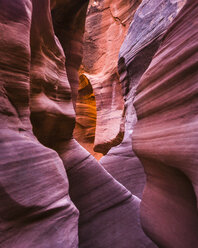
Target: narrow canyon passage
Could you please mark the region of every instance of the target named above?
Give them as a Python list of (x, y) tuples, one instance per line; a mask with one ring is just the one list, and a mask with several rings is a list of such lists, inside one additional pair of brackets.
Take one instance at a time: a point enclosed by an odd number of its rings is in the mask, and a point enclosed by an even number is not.
[(57, 0), (0, 0), (0, 178), (0, 248), (184, 248), (198, 248), (198, 216), (197, 212), (198, 182), (197, 158), (198, 124), (198, 94), (198, 2), (191, 0)]

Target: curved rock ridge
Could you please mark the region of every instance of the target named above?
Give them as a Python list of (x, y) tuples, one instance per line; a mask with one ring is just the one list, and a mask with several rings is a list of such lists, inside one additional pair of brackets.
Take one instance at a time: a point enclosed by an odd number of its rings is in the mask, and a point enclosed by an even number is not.
[(93, 88), (96, 100), (97, 114), (97, 119), (94, 146), (94, 151), (101, 153), (106, 154), (112, 146), (118, 145), (122, 140), (124, 131), (123, 127), (123, 100), (117, 67), (117, 59), (120, 47), (123, 41), (134, 13), (141, 1), (121, 0), (115, 1), (107, 0), (97, 1), (99, 0), (91, 1), (90, 2), (87, 15), (85, 31), (84, 54), (81, 71), (87, 76)]
[[(78, 247), (78, 211), (70, 199), (68, 192), (68, 181), (63, 164), (56, 152), (41, 145), (33, 134), (30, 119), (29, 97), (30, 93), (30, 77), (36, 83), (32, 87), (31, 101), (33, 118), (41, 116), (43, 121), (46, 121), (44, 129), (44, 123), (40, 120), (40, 127), (43, 132), (42, 136), (37, 131), (38, 123), (35, 123), (35, 131), (44, 143), (49, 143), (49, 138), (54, 137), (51, 133), (48, 124), (53, 126), (55, 116), (59, 116), (61, 112), (67, 112), (67, 119), (71, 117), (72, 123), (74, 118), (74, 110), (70, 109), (71, 103), (60, 105), (52, 99), (54, 93), (51, 89), (56, 81), (60, 88), (59, 96), (61, 99), (70, 94), (70, 89), (66, 79), (66, 75), (64, 67), (64, 54), (60, 45), (53, 32), (50, 14), (49, 1), (34, 1), (20, 0), (12, 1), (2, 0), (0, 4), (0, 59), (0, 99), (1, 103), (0, 108), (1, 121), (0, 148), (1, 157), (0, 164), (0, 227), (1, 233), (0, 244), (2, 248), (69, 247)], [(70, 131), (66, 130), (64, 136), (70, 136)], [(65, 110), (65, 105), (70, 108)]]
[(81, 64), (83, 55), (83, 38), (85, 25), (86, 13), (89, 1), (87, 0), (80, 0), (76, 1), (68, 0), (67, 1), (63, 0), (58, 0), (52, 10), (52, 16), (54, 29), (57, 36), (63, 48), (64, 52), (66, 56), (66, 69), (69, 82), (71, 87), (72, 93), (72, 101), (75, 109), (78, 92), (79, 79), (78, 70)]
[[(70, 195), (72, 200), (79, 211), (79, 247), (97, 247), (129, 247), (132, 243), (134, 247), (139, 245), (143, 247), (155, 246), (145, 235), (142, 230), (139, 221), (139, 200), (135, 198), (122, 186), (107, 173), (90, 154), (83, 149), (75, 140), (71, 139), (73, 128), (72, 112), (73, 110), (69, 96), (70, 88), (66, 77), (61, 82), (62, 76), (65, 76), (64, 70), (61, 74), (60, 69), (65, 69), (57, 62), (61, 61), (56, 52), (56, 58), (52, 57), (55, 48), (52, 45), (50, 56), (45, 55), (41, 61), (44, 61), (36, 71), (32, 65), (31, 77), (32, 79), (31, 86), (31, 118), (35, 133), (41, 142), (57, 151), (65, 166), (69, 181), (70, 189)], [(73, 32), (70, 39), (68, 30), (72, 31), (74, 26), (67, 25), (68, 31), (63, 29), (66, 20), (68, 20), (66, 14), (67, 8), (61, 4), (60, 8), (55, 6), (52, 12), (52, 16), (54, 20), (55, 31), (60, 39), (60, 41), (63, 46), (66, 57), (66, 66), (67, 72), (72, 69), (72, 75), (77, 74), (77, 65), (70, 67), (71, 63), (75, 63), (75, 58), (76, 50), (72, 46), (70, 51), (66, 49), (73, 44)], [(44, 21), (38, 18), (34, 19), (37, 23), (36, 27), (40, 32), (37, 37), (33, 37), (31, 45), (33, 58), (40, 57), (41, 59), (43, 54), (41, 49), (36, 49), (39, 45), (44, 49), (50, 45), (41, 32), (39, 23), (43, 22), (48, 18), (42, 15), (40, 16)], [(41, 106), (40, 95), (37, 98), (37, 81), (42, 82), (42, 79), (35, 80), (35, 73), (39, 77), (42, 73), (37, 73), (39, 69), (46, 73), (44, 85), (51, 85), (56, 83), (51, 92), (45, 91), (46, 102)], [(68, 76), (73, 92), (72, 96), (74, 107), (76, 94), (72, 85), (76, 81)], [(40, 114), (40, 107), (45, 106), (47, 114), (42, 112), (42, 120)], [(33, 65), (36, 66), (37, 59), (32, 60)], [(49, 77), (55, 73), (59, 78)], [(59, 108), (51, 108), (52, 103)], [(51, 29), (49, 20), (47, 30)], [(72, 53), (71, 62), (67, 61)], [(63, 9), (63, 16), (58, 14)], [(45, 129), (43, 124), (45, 124), (50, 129)], [(126, 237), (126, 240), (121, 239), (122, 235)], [(38, 5), (36, 10), (41, 11)], [(78, 60), (82, 54), (79, 53)], [(129, 212), (125, 215), (128, 208)], [(70, 55), (67, 57), (68, 51)], [(45, 65), (49, 65), (46, 69)], [(51, 97), (50, 93), (54, 93)], [(77, 37), (77, 43), (79, 44)], [(68, 75), (71, 75), (69, 71)], [(42, 122), (47, 121), (47, 123)]]
[[(115, 247), (156, 247), (143, 232), (139, 220), (139, 200), (111, 176), (105, 170), (99, 163), (72, 138), (75, 114), (73, 106), (75, 102), (75, 90), (71, 91), (70, 85), (73, 81), (68, 81), (65, 66), (65, 55), (61, 45), (54, 32), (49, 1), (29, 0), (3, 1), (0, 10), (0, 28), (4, 38), (0, 38), (1, 72), (0, 80), (1, 84), (0, 96), (1, 104), (0, 111), (1, 119), (0, 123), (1, 127), (0, 146), (1, 155), (0, 174), (0, 198), (1, 202), (0, 209), (0, 228), (1, 232), (0, 243), (1, 248), (38, 248)], [(63, 1), (51, 1), (55, 22), (61, 8), (65, 14), (66, 4), (70, 10), (70, 4), (77, 7), (76, 12), (83, 7), (81, 0), (78, 5), (66, 0), (64, 7)], [(60, 39), (64, 48), (68, 45)], [(60, 23), (65, 19), (60, 14)]]
[(120, 50), (119, 57), (124, 57), (127, 67), (139, 51), (140, 51), (150, 43), (151, 43), (157, 38), (164, 32), (166, 31), (167, 27), (174, 19), (179, 12), (185, 4), (186, 0), (173, 0), (175, 1), (169, 0), (164, 1), (162, 0), (159, 1), (155, 0), (143, 0), (137, 11), (131, 24), (130, 25), (128, 33), (126, 38), (124, 41)]
[(101, 154), (94, 152), (93, 147), (94, 140), (95, 136), (96, 120), (97, 113), (96, 112), (96, 105), (95, 96), (93, 92), (93, 89), (87, 77), (83, 74), (81, 74), (79, 78), (79, 87), (77, 100), (76, 105), (76, 123), (75, 128), (73, 134), (75, 139), (88, 151), (97, 159), (101, 158), (102, 154)]
[(197, 99), (198, 57), (198, 5), (196, 1), (188, 0), (186, 4), (163, 37), (163, 41), (159, 49), (155, 55), (149, 67), (142, 77), (138, 86), (134, 103), (138, 118), (138, 121), (133, 134), (133, 148), (143, 164), (147, 177), (147, 181), (141, 205), (141, 218), (143, 226), (146, 231), (153, 240), (158, 243), (160, 247), (179, 247), (183, 248), (190, 247), (194, 248), (198, 247), (198, 216), (197, 212), (198, 190), (197, 184), (198, 180), (197, 165), (197, 139), (198, 126), (197, 111), (198, 103)]
[[(61, 140), (71, 138), (75, 122), (75, 114), (71, 100), (71, 90), (65, 68), (65, 57), (64, 52), (60, 43), (56, 36), (55, 37), (49, 6), (49, 1), (44, 1), (41, 3), (35, 0), (33, 3), (33, 9), (31, 33), (31, 65), (30, 69), (31, 89), (30, 103), (31, 117), (34, 132), (40, 142), (49, 147), (53, 144)], [(43, 7), (44, 12), (42, 15), (41, 13)]]
[(60, 143), (55, 147), (54, 147), (62, 159), (66, 169), (69, 180), (71, 198), (75, 205), (79, 210), (80, 214), (79, 219), (79, 247), (88, 248), (93, 247), (98, 248), (103, 247), (107, 248), (116, 247), (128, 248), (129, 247), (147, 247), (152, 248), (156, 247), (145, 235), (142, 230), (139, 217), (139, 208), (140, 200), (134, 196), (124, 187), (113, 178), (110, 174), (106, 172), (104, 168), (98, 164), (97, 160), (73, 139), (72, 140)]
[(122, 92), (125, 102), (125, 132), (123, 141), (120, 145), (111, 149), (106, 156), (101, 159), (100, 162), (108, 172), (132, 192), (132, 193), (141, 198), (145, 182), (145, 176), (143, 168), (139, 160), (132, 151), (132, 147), (131, 136), (137, 120), (136, 113), (133, 104), (136, 88), (141, 77), (149, 65), (160, 44), (163, 34), (177, 14), (183, 5), (185, 1), (177, 1), (149, 0), (151, 1), (145, 0), (139, 6), (130, 25), (128, 33), (121, 47), (119, 55), (118, 68), (120, 76), (120, 80), (122, 85)]

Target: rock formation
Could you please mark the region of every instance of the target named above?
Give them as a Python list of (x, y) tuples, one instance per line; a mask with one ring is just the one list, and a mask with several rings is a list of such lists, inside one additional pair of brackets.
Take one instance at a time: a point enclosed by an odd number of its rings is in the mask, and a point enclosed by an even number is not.
[[(78, 247), (78, 211), (70, 199), (68, 192), (68, 179), (62, 162), (56, 152), (42, 145), (33, 134), (30, 119), (30, 103), (35, 135), (46, 144), (63, 136), (70, 137), (72, 130), (71, 126), (74, 122), (74, 112), (71, 101), (66, 100), (71, 93), (64, 66), (64, 54), (59, 42), (54, 35), (51, 19), (49, 1), (35, 1), (20, 0), (12, 1), (2, 0), (0, 4), (0, 48), (1, 68), (0, 81), (1, 103), (0, 108), (1, 122), (0, 148), (1, 154), (0, 177), (0, 228), (1, 232), (0, 243), (1, 248), (54, 247)], [(64, 120), (68, 123), (69, 128), (62, 129)], [(30, 98), (30, 87), (31, 89), (31, 102)], [(58, 92), (53, 89), (58, 88)], [(61, 120), (55, 123), (57, 119)]]
[(75, 128), (73, 134), (75, 139), (88, 151), (96, 158), (99, 159), (104, 155), (93, 151), (94, 145), (95, 134), (96, 126), (96, 119), (97, 117), (96, 104), (94, 92), (89, 80), (88, 79), (85, 75), (81, 74), (79, 78), (79, 84), (78, 95), (76, 105), (76, 123)]
[(197, 128), (198, 124), (197, 115), (197, 104), (198, 52), (198, 5), (196, 1), (188, 0), (187, 3), (173, 22), (165, 34), (161, 45), (154, 57), (149, 67), (142, 77), (138, 86), (134, 103), (138, 118), (138, 122), (133, 135), (133, 148), (143, 163), (145, 171), (147, 175), (147, 182), (141, 206), (141, 217), (143, 226), (147, 233), (158, 243), (160, 247), (179, 247), (183, 248), (190, 247), (194, 248), (198, 247), (198, 219), (197, 208), (198, 192), (197, 183), (198, 179), (197, 168)]
[(125, 132), (123, 141), (120, 145), (111, 149), (106, 156), (105, 156), (99, 161), (105, 168), (110, 173), (120, 182), (135, 195), (141, 198), (145, 182), (145, 177), (142, 165), (139, 160), (132, 151), (132, 147), (131, 136), (137, 120), (136, 113), (133, 104), (137, 85), (141, 77), (149, 65), (160, 44), (163, 34), (177, 14), (185, 2), (186, 1), (177, 1), (173, 4), (172, 1), (154, 0), (150, 1), (144, 0), (139, 7), (129, 28), (128, 34), (121, 47), (119, 56), (118, 67), (122, 88), (122, 92), (125, 103)]
[(90, 2), (87, 15), (85, 30), (84, 54), (81, 71), (88, 79), (92, 85), (96, 100), (97, 115), (97, 119), (94, 146), (94, 151), (101, 153), (106, 154), (112, 146), (118, 145), (122, 140), (124, 131), (123, 120), (123, 115), (124, 105), (119, 77), (117, 67), (117, 63), (119, 51), (121, 45), (128, 30), (129, 25), (136, 10), (141, 1), (121, 0), (116, 1), (108, 0), (96, 0)]
[[(78, 65), (81, 57), (79, 52), (83, 30), (82, 28), (75, 47), (72, 29), (79, 24), (79, 18), (84, 22), (86, 2), (77, 1), (79, 4), (61, 1), (51, 2), (52, 14), (54, 19), (52, 23), (49, 1), (28, 0), (6, 1), (1, 1), (0, 24), (2, 36), (0, 40), (1, 44), (1, 133), (0, 200), (1, 235), (0, 242), (2, 248), (57, 247), (115, 247), (128, 247), (132, 244), (133, 246), (152, 247), (156, 246), (145, 236), (141, 228), (139, 218), (139, 200), (128, 191), (107, 173), (89, 153), (85, 150), (72, 138), (72, 134), (75, 122), (75, 112), (76, 84), (75, 77), (78, 72)], [(64, 29), (64, 24), (69, 21), (66, 14), (68, 9), (71, 16), (71, 24), (66, 25), (67, 33)], [(71, 57), (71, 62), (67, 61), (67, 55)], [(78, 63), (73, 68), (76, 58)], [(59, 38), (55, 36), (54, 30)], [(70, 189), (68, 182), (69, 177)]]
[(156, 247), (145, 235), (141, 229), (139, 217), (139, 208), (140, 200), (134, 196), (125, 188), (121, 185), (101, 167), (92, 155), (91, 155), (85, 150), (73, 139), (69, 141), (60, 143), (55, 148), (62, 159), (66, 169), (69, 180), (71, 198), (80, 213), (79, 220), (79, 247), (87, 248), (92, 247), (100, 248), (101, 247), (121, 247), (125, 248), (132, 247)]
[[(197, 26), (197, 3), (189, 0), (180, 13), (184, 0), (147, 0), (141, 1), (121, 0), (114, 2), (109, 0), (91, 1), (89, 6), (87, 0), (14, 0), (0, 0), (0, 124), (1, 128), (0, 143), (0, 247), (5, 248), (93, 248), (152, 248), (157, 247), (143, 232), (139, 218), (140, 205), (145, 178), (141, 162), (144, 166), (147, 177), (141, 208), (141, 219), (145, 232), (161, 247), (197, 247), (198, 227), (197, 212), (196, 133), (196, 129)], [(92, 150), (107, 154), (98, 162), (87, 150)], [(120, 51), (119, 62), (117, 56), (128, 29), (128, 33)], [(73, 134), (84, 145), (86, 150), (74, 139)], [(140, 160), (134, 155), (131, 143)], [(83, 46), (83, 35), (85, 30), (85, 42)], [(80, 85), (77, 84), (80, 73)], [(130, 141), (133, 132), (133, 142)]]

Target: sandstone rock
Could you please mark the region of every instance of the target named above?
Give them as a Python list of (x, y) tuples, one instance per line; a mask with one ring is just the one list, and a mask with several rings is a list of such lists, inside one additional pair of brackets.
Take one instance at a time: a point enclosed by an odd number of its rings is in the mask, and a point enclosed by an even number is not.
[(143, 0), (134, 16), (132, 23), (130, 25), (128, 33), (121, 47), (119, 57), (118, 68), (120, 76), (120, 80), (122, 85), (122, 92), (125, 102), (125, 132), (123, 142), (118, 146), (110, 150), (107, 155), (102, 158), (100, 162), (110, 174), (120, 182), (135, 195), (141, 198), (145, 182), (145, 176), (142, 165), (139, 160), (134, 154), (132, 150), (131, 136), (137, 120), (136, 113), (133, 104), (136, 88), (141, 77), (149, 65), (160, 44), (162, 37), (162, 35), (181, 8), (185, 1), (177, 1), (173, 4), (172, 1), (154, 0), (153, 1)]
[[(55, 152), (41, 145), (33, 134), (30, 119), (29, 99), (30, 91), (30, 66), (31, 70), (31, 75), (41, 79), (32, 89), (34, 96), (31, 101), (32, 105), (33, 116), (34, 118), (36, 108), (45, 123), (40, 122), (43, 135), (37, 131), (37, 122), (34, 129), (45, 143), (48, 143), (51, 135), (49, 125), (53, 126), (54, 116), (59, 115), (61, 107), (50, 99), (54, 93), (51, 89), (55, 78), (63, 89), (61, 93), (67, 91), (67, 86), (62, 86), (66, 78), (64, 67), (64, 55), (58, 42), (54, 37), (50, 16), (49, 1), (27, 1), (19, 0), (13, 1), (1, 0), (0, 5), (0, 59), (0, 93), (0, 123), (1, 127), (0, 142), (1, 161), (0, 166), (0, 227), (1, 233), (0, 244), (2, 248), (68, 247), (77, 247), (78, 243), (78, 211), (71, 201), (68, 192), (68, 180), (61, 160)], [(72, 119), (74, 115), (74, 110), (64, 110), (70, 111)], [(59, 80), (56, 72), (62, 74)], [(35, 93), (38, 84), (38, 94)], [(31, 39), (32, 48), (30, 46), (30, 35)], [(71, 132), (66, 131), (66, 136)], [(49, 42), (46, 46), (46, 38)], [(37, 98), (36, 105), (33, 104)]]
[(81, 74), (79, 78), (79, 87), (77, 100), (76, 105), (76, 123), (75, 128), (73, 134), (75, 139), (88, 151), (96, 158), (99, 159), (102, 157), (102, 154), (94, 152), (93, 148), (94, 144), (95, 135), (96, 123), (97, 112), (96, 111), (96, 105), (95, 96), (93, 92), (93, 89), (88, 79), (85, 75)]
[[(87, 51), (81, 70), (81, 84), (78, 90), (78, 71), (82, 60), (83, 40), (87, 1), (57, 0), (18, 0), (12, 1), (0, 0), (0, 71), (0, 158), (0, 228), (1, 232), (0, 243), (1, 248), (60, 248), (64, 247), (71, 248), (81, 247), (86, 248), (141, 248), (157, 247), (142, 231), (139, 215), (140, 200), (134, 194), (141, 197), (145, 179), (140, 162), (131, 151), (131, 136), (136, 120), (136, 113), (133, 104), (136, 88), (139, 81), (135, 103), (139, 120), (134, 133), (134, 148), (144, 165), (147, 176), (147, 184), (144, 194), (142, 206), (142, 222), (147, 233), (162, 247), (197, 247), (197, 232), (198, 228), (196, 201), (197, 188), (196, 157), (196, 105), (197, 29), (197, 4), (190, 0), (161, 41), (162, 36), (181, 8), (184, 1), (143, 1), (133, 20), (129, 32), (120, 52), (119, 67), (122, 89), (117, 71), (117, 54), (133, 15), (141, 1), (92, 1), (88, 11), (87, 28), (84, 51)], [(84, 123), (88, 141), (82, 138), (81, 142), (91, 149), (96, 125), (95, 150), (108, 154), (101, 159), (101, 164), (72, 138), (75, 124), (75, 111), (82, 110), (82, 116), (88, 113), (91, 118), (83, 120), (78, 114), (77, 123)], [(110, 148), (120, 142), (123, 134), (123, 117), (125, 117), (125, 135), (122, 143), (108, 152)], [(123, 112), (124, 103), (122, 93), (125, 98), (125, 116)], [(112, 175), (127, 187), (126, 188), (113, 178)], [(153, 60), (153, 57), (162, 41), (161, 45)], [(79, 91), (78, 101), (76, 106), (77, 92)], [(82, 132), (73, 135), (81, 136)], [(98, 112), (96, 123), (96, 107)], [(108, 51), (105, 55), (104, 48)]]
[(183, 248), (190, 247), (194, 248), (198, 247), (198, 225), (197, 202), (198, 191), (197, 184), (198, 177), (197, 170), (197, 154), (196, 150), (197, 146), (197, 95), (198, 41), (198, 5), (196, 1), (188, 0), (186, 4), (163, 37), (163, 41), (159, 49), (155, 55), (149, 67), (142, 77), (137, 88), (137, 95), (134, 103), (138, 118), (138, 121), (133, 134), (133, 147), (143, 164), (147, 177), (147, 182), (141, 206), (141, 218), (144, 229), (160, 247), (179, 247)]
[[(61, 45), (54, 33), (54, 31), (49, 6), (47, 6), (49, 1), (45, 1), (39, 4), (36, 0), (33, 3), (33, 10), (31, 34), (31, 66), (30, 70), (31, 88), (30, 104), (31, 112), (31, 118), (34, 133), (42, 144), (50, 147), (55, 143), (61, 140), (71, 138), (75, 122), (75, 115), (71, 100), (71, 90), (65, 68), (65, 55)], [(42, 8), (46, 11), (41, 15)]]
[(117, 1), (105, 0), (100, 1), (96, 0), (97, 1), (91, 1), (88, 10), (85, 29), (84, 56), (82, 66), (82, 73), (84, 73), (91, 83), (96, 98), (97, 118), (94, 146), (94, 151), (106, 154), (112, 146), (118, 145), (121, 141), (123, 137), (123, 100), (117, 67), (117, 59), (120, 47), (123, 41), (134, 13), (140, 2), (140, 1), (121, 0)]
[(84, 149), (73, 139), (68, 142), (59, 143), (55, 148), (62, 159), (66, 169), (69, 180), (70, 190), (70, 195), (80, 213), (79, 220), (79, 247), (86, 248), (94, 247), (95, 248), (106, 247), (123, 247), (121, 248), (136, 247), (156, 247), (144, 234), (141, 228), (139, 216), (139, 205), (140, 201), (137, 197), (133, 196), (130, 192), (114, 179), (111, 175), (107, 173), (103, 167), (99, 165), (95, 158)]
[[(79, 223), (79, 229), (80, 247), (127, 247), (131, 246), (138, 247), (154, 247), (153, 243), (144, 235), (139, 222), (139, 200), (109, 175), (88, 152), (83, 149), (72, 137), (75, 115), (73, 107), (75, 103), (75, 85), (71, 93), (70, 85), (73, 81), (68, 82), (65, 66), (65, 49), (67, 55), (67, 45), (64, 41), (64, 34), (61, 40), (64, 50), (55, 35), (50, 12), (50, 2), (34, 0), (30, 1), (2, 1), (0, 12), (0, 29), (4, 36), (0, 39), (1, 71), (1, 87), (0, 93), (1, 105), (0, 109), (1, 121), (1, 136), (0, 149), (1, 153), (0, 176), (0, 216), (1, 220), (0, 227), (1, 232), (0, 243), (2, 248), (23, 248), (37, 247), (78, 248), (78, 208), (80, 212)], [(65, 2), (64, 6), (62, 1), (51, 1), (53, 12), (55, 27), (59, 11), (63, 8), (63, 14), (66, 10), (66, 5), (75, 12), (84, 5), (74, 3), (77, 8), (72, 8), (73, 2)], [(66, 70), (73, 69), (72, 76), (78, 72), (69, 66)], [(46, 147), (54, 148), (60, 154), (61, 160), (56, 152)], [(67, 173), (70, 181), (70, 190), (68, 186)], [(64, 15), (59, 19), (62, 24)], [(71, 201), (68, 190), (75, 205)], [(73, 105), (71, 99), (73, 95)], [(33, 134), (31, 122), (33, 126)]]
[(113, 148), (103, 157), (99, 160), (100, 164), (118, 181), (123, 185), (134, 195), (140, 199), (142, 198), (142, 194), (145, 184), (145, 175), (142, 164), (132, 150), (131, 141), (127, 140), (123, 142), (120, 145)]
[(71, 87), (72, 93), (72, 101), (75, 109), (76, 100), (78, 93), (78, 89), (79, 79), (78, 70), (80, 66), (82, 61), (83, 51), (83, 38), (85, 21), (88, 2), (88, 0), (82, 0), (74, 1), (70, 0), (66, 1), (62, 0), (57, 0), (56, 4), (52, 10), (52, 14), (54, 29), (57, 36), (63, 48), (64, 52), (66, 56), (66, 69), (69, 82)]
[[(80, 214), (79, 219), (79, 246), (82, 247), (124, 247), (128, 248), (132, 243), (134, 247), (140, 246), (145, 247), (149, 246), (153, 247), (155, 246), (145, 235), (142, 231), (139, 221), (139, 200), (130, 193), (107, 173), (88, 152), (87, 152), (74, 140), (67, 141), (65, 138), (65, 141), (59, 142), (55, 142), (52, 147), (58, 152), (64, 163), (67, 173), (69, 179), (71, 199), (79, 210)], [(80, 85), (85, 86), (80, 89), (76, 111), (81, 105), (79, 104), (82, 97), (82, 90), (84, 89), (90, 105), (89, 107), (94, 106), (94, 103), (89, 101), (92, 95), (91, 85), (86, 77), (87, 75), (85, 72), (81, 77), (82, 80)], [(55, 13), (60, 9), (56, 8), (53, 14), (55, 29), (63, 46), (66, 56), (66, 62), (67, 60), (67, 45), (65, 45), (66, 40), (62, 37), (62, 29), (59, 29), (58, 23), (55, 21), (58, 19), (60, 25), (59, 12)], [(88, 133), (93, 125), (85, 124), (87, 128)], [(66, 63), (67, 72), (71, 69)], [(85, 119), (84, 122), (90, 123), (90, 120)], [(77, 73), (77, 67), (75, 67), (75, 73)], [(73, 80), (70, 80), (70, 84), (72, 84)], [(79, 115), (76, 120), (79, 121)], [(124, 235), (124, 239), (120, 238)], [(88, 93), (90, 89), (90, 96)], [(128, 210), (128, 214), (126, 215), (127, 210)], [(89, 87), (86, 89), (86, 85)], [(85, 109), (83, 106), (83, 112)]]

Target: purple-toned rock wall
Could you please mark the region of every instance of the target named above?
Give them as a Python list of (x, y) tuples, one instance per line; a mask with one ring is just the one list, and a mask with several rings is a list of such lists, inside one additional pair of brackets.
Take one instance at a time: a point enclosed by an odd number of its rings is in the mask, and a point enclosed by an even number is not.
[[(142, 230), (139, 218), (139, 200), (120, 184), (99, 165), (97, 161), (72, 138), (73, 129), (75, 124), (75, 113), (76, 81), (72, 79), (78, 74), (78, 69), (82, 56), (79, 52), (84, 28), (78, 25), (85, 19), (85, 8), (87, 4), (58, 1), (51, 3), (47, 0), (41, 2), (37, 0), (29, 1), (1, 1), (0, 20), (0, 27), (2, 36), (0, 40), (1, 66), (1, 105), (0, 109), (1, 121), (1, 136), (0, 149), (1, 153), (0, 176), (0, 228), (1, 232), (0, 243), (2, 248), (65, 247), (69, 248), (82, 247), (128, 247), (132, 244), (134, 246), (153, 247), (155, 246)], [(75, 27), (79, 27), (79, 32), (74, 39), (73, 32)], [(68, 8), (71, 19), (66, 15)], [(77, 58), (78, 63), (74, 64)], [(72, 73), (68, 73), (71, 68)]]
[(197, 129), (198, 125), (197, 112), (198, 103), (197, 99), (198, 59), (198, 5), (196, 1), (188, 0), (187, 3), (175, 19), (163, 37), (160, 47), (153, 59), (147, 70), (142, 77), (137, 88), (134, 104), (138, 117), (138, 121), (133, 134), (133, 147), (136, 153), (142, 162), (147, 176), (147, 181), (141, 206), (141, 216), (142, 224), (145, 230), (154, 241), (161, 247), (179, 247), (183, 248), (190, 247), (197, 248), (198, 244), (197, 183), (198, 179), (197, 168)]
[[(192, 0), (166, 0), (120, 1), (103, 0), (99, 1), (73, 0), (0, 0), (0, 201), (0, 247), (7, 248), (151, 248), (157, 247), (174, 248), (198, 248), (197, 187), (197, 155), (196, 151), (197, 139), (197, 92), (198, 4)], [(105, 154), (98, 162), (91, 154), (100, 157), (93, 150)]]

